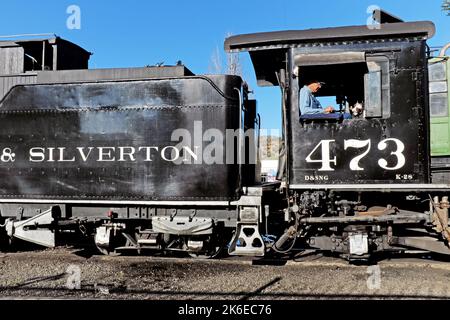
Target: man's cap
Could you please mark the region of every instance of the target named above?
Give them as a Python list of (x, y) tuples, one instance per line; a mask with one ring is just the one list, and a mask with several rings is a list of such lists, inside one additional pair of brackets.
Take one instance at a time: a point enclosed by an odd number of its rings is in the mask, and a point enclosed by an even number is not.
[(318, 79), (313, 79), (309, 80), (305, 83), (309, 85), (310, 84), (314, 83), (318, 83), (323, 86), (323, 85), (327, 84), (325, 82), (317, 80)]

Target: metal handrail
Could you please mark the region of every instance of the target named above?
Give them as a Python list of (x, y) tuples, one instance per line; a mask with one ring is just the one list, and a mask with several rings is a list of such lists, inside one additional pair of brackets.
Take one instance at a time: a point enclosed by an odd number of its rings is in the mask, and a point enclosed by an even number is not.
[(450, 43), (447, 44), (441, 49), (439, 53), (439, 57), (444, 57), (446, 53), (447, 50), (450, 49)]
[(54, 33), (43, 33), (41, 34), (26, 34), (8, 35), (0, 36), (0, 38), (4, 39), (11, 38), (29, 37), (34, 37), (51, 36), (56, 37), (58, 36)]

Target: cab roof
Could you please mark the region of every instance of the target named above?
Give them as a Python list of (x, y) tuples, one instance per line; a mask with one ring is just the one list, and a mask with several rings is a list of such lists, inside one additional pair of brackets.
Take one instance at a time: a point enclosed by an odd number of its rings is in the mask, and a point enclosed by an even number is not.
[(359, 26), (338, 27), (300, 30), (292, 30), (268, 32), (257, 33), (232, 36), (226, 39), (224, 47), (227, 52), (232, 52), (261, 50), (269, 47), (271, 48), (295, 46), (296, 44), (305, 43), (330, 41), (368, 39), (379, 38), (389, 38), (399, 36), (404, 37), (415, 36), (419, 36), (426, 40), (435, 34), (435, 25), (430, 21), (419, 21), (415, 22), (407, 22), (387, 23), (379, 25), (379, 28), (370, 29), (367, 25)]
[[(385, 21), (373, 28), (369, 28), (367, 25), (300, 30), (295, 30), (279, 31), (247, 34), (232, 36), (225, 40), (224, 47), (227, 52), (239, 52), (248, 51), (252, 60), (259, 86), (278, 86), (278, 80), (276, 74), (280, 69), (285, 68), (286, 52), (288, 48), (303, 46), (317, 46), (323, 44), (338, 44), (345, 45), (351, 42), (366, 41), (374, 41), (390, 39), (398, 40), (399, 39), (408, 41), (412, 38), (416, 40), (425, 40), (431, 38), (435, 33), (435, 25), (430, 21), (404, 22), (395, 22), (389, 23)], [(399, 21), (388, 14), (389, 21)]]

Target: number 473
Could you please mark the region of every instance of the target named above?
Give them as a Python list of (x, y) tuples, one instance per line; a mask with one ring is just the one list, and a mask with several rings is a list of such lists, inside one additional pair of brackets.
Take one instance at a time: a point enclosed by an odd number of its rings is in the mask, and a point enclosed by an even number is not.
[[(335, 140), (321, 140), (306, 158), (306, 162), (311, 163), (321, 163), (321, 167), (318, 171), (334, 171), (331, 164), (337, 165), (337, 159), (335, 155), (332, 159), (330, 149), (331, 143), (335, 143)], [(382, 151), (386, 149), (388, 145), (388, 142), (395, 144), (395, 150), (389, 154), (396, 157), (397, 161), (395, 166), (388, 166), (388, 161), (382, 158), (378, 159), (378, 164), (382, 169), (389, 170), (397, 170), (403, 167), (406, 161), (403, 151), (405, 150), (405, 146), (403, 142), (394, 138), (389, 138), (379, 142), (377, 146), (378, 150)], [(355, 171), (364, 171), (364, 168), (360, 166), (360, 161), (370, 152), (371, 146), (371, 140), (362, 140), (350, 139), (348, 140), (344, 140), (344, 150), (351, 148), (358, 149), (362, 149), (362, 153), (352, 159), (349, 164), (350, 170)], [(316, 160), (312, 159), (313, 154), (317, 152), (320, 147), (321, 158)]]

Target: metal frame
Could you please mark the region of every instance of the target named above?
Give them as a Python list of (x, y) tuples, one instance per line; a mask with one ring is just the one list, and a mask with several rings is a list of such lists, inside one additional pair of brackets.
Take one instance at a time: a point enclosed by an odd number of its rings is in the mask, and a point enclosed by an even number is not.
[(340, 185), (334, 184), (293, 184), (289, 185), (289, 189), (306, 189), (321, 190), (328, 189), (348, 191), (414, 191), (418, 192), (425, 191), (448, 191), (450, 188), (450, 184), (352, 184), (344, 184)]
[(150, 206), (154, 205), (167, 206), (231, 206), (231, 202), (227, 201), (141, 201), (119, 200), (70, 200), (48, 199), (0, 199), (0, 203), (11, 204), (87, 204), (110, 205), (127, 205)]

